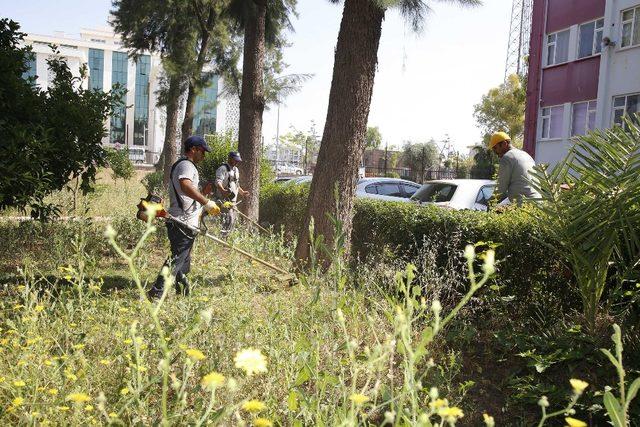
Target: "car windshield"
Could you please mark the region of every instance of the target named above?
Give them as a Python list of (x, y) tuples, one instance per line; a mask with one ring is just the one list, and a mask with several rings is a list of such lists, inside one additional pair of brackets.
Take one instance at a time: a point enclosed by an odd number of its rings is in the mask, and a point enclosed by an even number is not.
[(444, 183), (434, 183), (430, 184), (426, 184), (415, 193), (410, 199), (422, 202), (447, 202), (451, 200), (456, 190), (457, 186), (452, 184)]

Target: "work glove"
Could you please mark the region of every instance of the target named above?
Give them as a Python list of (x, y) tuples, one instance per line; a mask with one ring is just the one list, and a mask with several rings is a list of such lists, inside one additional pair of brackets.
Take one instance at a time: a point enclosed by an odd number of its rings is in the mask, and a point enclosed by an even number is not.
[(216, 216), (220, 214), (220, 208), (213, 200), (209, 200), (204, 206), (204, 209), (207, 213), (208, 214), (212, 216)]

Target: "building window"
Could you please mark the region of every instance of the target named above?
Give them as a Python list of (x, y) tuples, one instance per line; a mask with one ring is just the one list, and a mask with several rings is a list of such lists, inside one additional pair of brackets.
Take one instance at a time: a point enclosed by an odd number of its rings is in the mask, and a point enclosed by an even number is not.
[[(215, 133), (216, 129), (216, 107), (218, 87), (218, 76), (211, 74), (208, 79), (208, 82), (197, 97), (194, 109), (194, 120), (193, 125), (196, 135), (202, 135)], [(287, 158), (292, 159), (294, 155), (290, 152), (287, 153)]]
[(542, 120), (542, 126), (541, 139), (558, 139), (562, 137), (564, 106), (560, 106), (548, 107), (542, 108), (542, 112), (541, 116)]
[(579, 30), (579, 45), (578, 58), (582, 58), (591, 56), (601, 52), (602, 48), (602, 43), (604, 23), (604, 19), (601, 19), (580, 25)]
[(89, 77), (89, 89), (98, 90), (103, 90), (103, 81), (104, 59), (104, 51), (96, 49), (89, 49), (88, 62), (90, 72)]
[(150, 66), (150, 55), (142, 55), (137, 58), (136, 67), (135, 94), (134, 119), (134, 133), (133, 144), (142, 146), (147, 145), (148, 117), (149, 113), (149, 88)]
[(584, 102), (574, 103), (572, 107), (572, 136), (584, 135), (584, 134), (595, 129), (595, 119), (597, 107), (597, 100)]
[[(126, 140), (126, 107), (124, 103), (126, 99), (126, 93), (123, 93), (122, 98), (123, 104), (115, 108), (110, 120), (110, 143), (116, 143), (125, 144)], [(126, 89), (127, 85), (128, 71), (128, 57), (126, 53), (118, 52), (113, 52), (112, 57), (112, 88), (117, 84), (122, 88)]]
[(623, 124), (623, 116), (634, 114), (640, 112), (639, 104), (640, 102), (640, 94), (634, 94), (632, 95), (620, 96), (614, 98), (613, 109), (613, 120), (614, 124)]
[(568, 61), (569, 40), (570, 30), (567, 30), (547, 35), (547, 65), (559, 64)]
[(25, 63), (26, 69), (23, 73), (22, 75), (23, 79), (28, 80), (36, 77), (37, 68), (36, 67), (36, 57), (34, 53), (30, 51), (27, 55)]
[(626, 47), (640, 44), (640, 6), (622, 12), (622, 36), (621, 47)]

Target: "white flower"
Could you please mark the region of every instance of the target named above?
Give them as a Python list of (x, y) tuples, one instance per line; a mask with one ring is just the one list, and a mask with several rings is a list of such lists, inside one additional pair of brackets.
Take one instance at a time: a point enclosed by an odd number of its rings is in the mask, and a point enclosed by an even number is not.
[(104, 236), (108, 239), (114, 239), (117, 235), (117, 233), (113, 227), (109, 224), (105, 227)]
[(485, 253), (485, 257), (483, 267), (482, 267), (484, 272), (489, 275), (494, 273), (495, 271), (495, 251), (490, 249)]
[(475, 247), (472, 245), (468, 245), (465, 247), (464, 256), (467, 260), (471, 260), (475, 258)]

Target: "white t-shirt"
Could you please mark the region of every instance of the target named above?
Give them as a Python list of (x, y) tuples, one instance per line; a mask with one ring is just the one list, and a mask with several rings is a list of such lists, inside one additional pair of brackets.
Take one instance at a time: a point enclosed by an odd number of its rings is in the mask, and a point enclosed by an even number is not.
[[(237, 199), (237, 195), (239, 186), (239, 171), (237, 167), (231, 167), (227, 168), (228, 164), (222, 164), (216, 171), (216, 184), (221, 182), (222, 187), (230, 191), (236, 195), (232, 200), (234, 203)], [(225, 198), (220, 194), (219, 190), (216, 190), (216, 195), (221, 199)]]
[[(170, 206), (168, 210), (169, 214), (190, 225), (196, 227), (198, 226), (200, 203), (194, 200), (183, 193), (180, 184), (180, 180), (185, 178), (191, 180), (192, 184), (197, 188), (199, 187), (199, 174), (194, 164), (189, 159), (180, 159), (174, 169), (172, 176), (172, 185), (169, 186), (169, 192)], [(179, 197), (182, 204), (182, 209), (179, 205), (177, 197)]]

